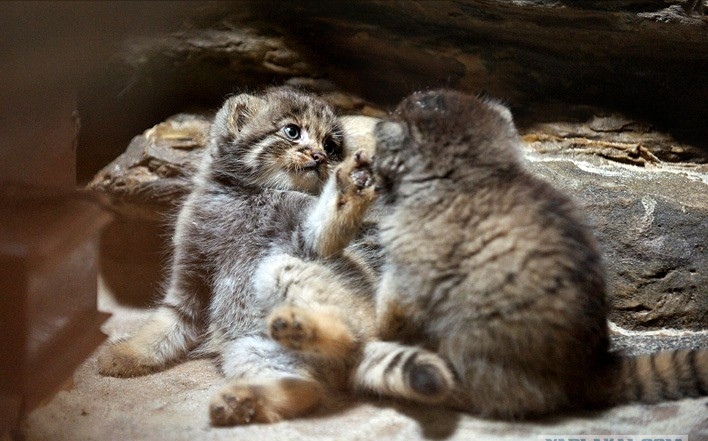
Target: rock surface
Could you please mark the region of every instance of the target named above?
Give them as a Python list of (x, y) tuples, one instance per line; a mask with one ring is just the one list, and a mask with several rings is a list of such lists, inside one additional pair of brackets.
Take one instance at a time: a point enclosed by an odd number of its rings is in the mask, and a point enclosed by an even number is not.
[(211, 122), (209, 118), (193, 114), (180, 114), (154, 126), (140, 135), (134, 137), (125, 152), (101, 170), (87, 187), (110, 196), (112, 208), (122, 215), (133, 220), (161, 221), (166, 211), (175, 207), (190, 190), (189, 176), (196, 171), (196, 167), (207, 141)]
[(638, 132), (627, 129), (629, 121), (622, 119), (625, 128), (620, 132), (608, 131), (604, 118), (593, 117), (584, 124), (568, 123), (533, 127), (525, 132), (528, 162), (532, 170), (577, 199), (584, 207), (603, 249), (608, 272), (610, 300), (612, 308), (610, 319), (628, 328), (651, 328), (664, 327), (704, 329), (708, 326), (708, 171), (708, 164), (662, 161), (661, 157), (673, 159), (687, 148), (658, 133), (642, 130)]
[[(699, 329), (708, 326), (707, 223), (707, 126), (704, 121), (708, 92), (703, 71), (708, 62), (708, 21), (698, 2), (663, 0), (564, 1), (548, 0), (468, 0), (431, 2), (419, 1), (402, 2), (374, 1), (355, 4), (302, 1), (282, 3), (277, 9), (257, 2), (202, 4), (179, 30), (159, 37), (127, 39), (108, 67), (111, 89), (120, 91), (117, 113), (125, 115), (128, 103), (157, 104), (163, 110), (187, 111), (193, 105), (216, 109), (226, 94), (284, 82), (322, 93), (344, 113), (378, 115), (414, 89), (444, 86), (475, 92), (484, 91), (510, 104), (527, 143), (529, 162), (534, 170), (578, 198), (586, 207), (606, 255), (614, 320), (625, 326), (645, 328), (684, 327)], [(127, 152), (96, 175), (90, 186), (111, 195), (115, 209), (134, 225), (114, 228), (105, 236), (115, 244), (126, 240), (109, 233), (129, 230), (143, 222), (152, 232), (157, 224), (167, 238), (171, 229), (163, 220), (188, 189), (187, 177), (203, 143), (204, 120), (187, 118), (182, 122), (172, 119), (133, 139)], [(131, 254), (115, 248), (109, 253), (114, 270), (131, 265)], [(130, 275), (115, 280), (129, 292)], [(144, 292), (149, 292), (155, 285), (145, 273)], [(169, 246), (163, 242), (161, 255), (169, 253)]]

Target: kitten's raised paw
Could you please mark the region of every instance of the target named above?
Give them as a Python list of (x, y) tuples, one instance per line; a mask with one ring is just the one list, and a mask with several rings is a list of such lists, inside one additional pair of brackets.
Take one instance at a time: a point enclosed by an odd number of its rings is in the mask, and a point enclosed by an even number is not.
[(231, 384), (224, 388), (211, 399), (209, 410), (211, 423), (216, 426), (228, 426), (248, 424), (255, 422), (266, 423), (278, 421), (282, 418), (275, 409), (268, 409), (259, 387), (245, 385)]
[(360, 191), (369, 188), (373, 188), (374, 181), (372, 169), (372, 163), (368, 154), (363, 150), (358, 150), (349, 158), (342, 163), (337, 170), (337, 180), (340, 191), (345, 192), (348, 190)]
[(316, 337), (316, 324), (310, 318), (309, 314), (303, 310), (290, 306), (284, 306), (274, 311), (268, 318), (268, 329), (271, 337), (280, 344), (286, 347), (297, 350), (309, 349)]
[(362, 150), (360, 150), (354, 153), (354, 168), (350, 173), (350, 177), (352, 181), (357, 188), (362, 189), (373, 185), (373, 175), (371, 167), (371, 161), (367, 153)]

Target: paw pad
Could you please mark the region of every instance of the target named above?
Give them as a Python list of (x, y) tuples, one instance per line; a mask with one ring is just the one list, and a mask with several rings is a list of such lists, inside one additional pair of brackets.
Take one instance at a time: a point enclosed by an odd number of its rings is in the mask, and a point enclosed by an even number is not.
[(370, 186), (373, 184), (373, 175), (371, 169), (371, 161), (368, 156), (364, 151), (360, 150), (354, 154), (354, 168), (349, 175), (352, 182), (359, 190)]
[(219, 426), (228, 426), (242, 424), (248, 424), (253, 422), (256, 412), (256, 402), (253, 397), (249, 396), (247, 390), (244, 390), (245, 396), (239, 397), (235, 392), (229, 391), (223, 392), (214, 399), (210, 406), (210, 418), (213, 424)]
[(270, 321), (269, 329), (271, 338), (283, 345), (295, 349), (301, 349), (305, 341), (312, 338), (312, 331), (307, 329), (299, 319), (295, 313), (285, 313), (281, 315), (276, 314)]

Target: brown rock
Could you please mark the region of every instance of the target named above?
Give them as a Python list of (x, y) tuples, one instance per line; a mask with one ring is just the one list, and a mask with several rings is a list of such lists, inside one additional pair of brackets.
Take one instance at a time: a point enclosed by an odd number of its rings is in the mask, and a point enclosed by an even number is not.
[(598, 131), (599, 117), (589, 119), (587, 123), (559, 123), (536, 126), (523, 134), (528, 148), (526, 156), (531, 169), (574, 197), (584, 206), (603, 250), (608, 274), (611, 319), (626, 328), (659, 328), (663, 327), (705, 329), (708, 324), (708, 256), (705, 251), (708, 234), (708, 165), (705, 157), (695, 156), (697, 163), (669, 162), (660, 158), (674, 158), (666, 149), (665, 145), (673, 145), (677, 148), (691, 150), (665, 134), (650, 131), (628, 132), (607, 130), (612, 127), (634, 127), (638, 124), (624, 117), (613, 116), (611, 120), (602, 122), (603, 131)]
[(108, 195), (112, 206), (116, 211), (126, 217), (136, 220), (161, 221), (165, 211), (175, 206), (189, 191), (190, 185), (186, 175), (195, 171), (199, 156), (206, 144), (210, 125), (209, 118), (199, 115), (180, 114), (170, 118), (133, 138), (126, 151), (99, 172), (89, 184), (88, 188)]

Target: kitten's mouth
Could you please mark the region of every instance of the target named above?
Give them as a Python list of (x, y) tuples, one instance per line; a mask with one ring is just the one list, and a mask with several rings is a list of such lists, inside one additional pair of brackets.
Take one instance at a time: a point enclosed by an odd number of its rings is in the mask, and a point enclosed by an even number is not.
[(303, 171), (313, 171), (317, 172), (319, 169), (319, 165), (315, 160), (311, 160), (306, 162), (301, 166)]

